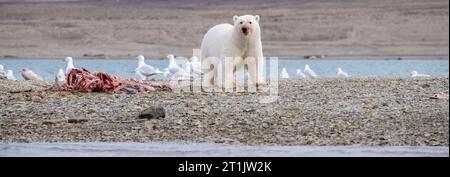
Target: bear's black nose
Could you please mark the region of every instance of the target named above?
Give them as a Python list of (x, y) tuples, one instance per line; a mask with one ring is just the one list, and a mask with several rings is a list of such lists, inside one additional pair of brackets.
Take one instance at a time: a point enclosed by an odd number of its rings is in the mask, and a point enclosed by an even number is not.
[(242, 30), (243, 33), (247, 33), (248, 32), (248, 28), (247, 27), (243, 27)]

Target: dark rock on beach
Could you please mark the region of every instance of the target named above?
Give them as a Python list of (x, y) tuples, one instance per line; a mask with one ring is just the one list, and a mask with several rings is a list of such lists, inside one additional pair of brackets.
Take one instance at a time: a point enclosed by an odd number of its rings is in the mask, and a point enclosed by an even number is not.
[(88, 119), (79, 118), (76, 118), (72, 119), (68, 119), (67, 122), (70, 123), (81, 123), (88, 122)]
[(153, 106), (151, 107), (150, 107), (141, 112), (138, 117), (141, 119), (157, 119), (164, 118), (165, 116), (165, 111), (163, 107), (159, 106)]

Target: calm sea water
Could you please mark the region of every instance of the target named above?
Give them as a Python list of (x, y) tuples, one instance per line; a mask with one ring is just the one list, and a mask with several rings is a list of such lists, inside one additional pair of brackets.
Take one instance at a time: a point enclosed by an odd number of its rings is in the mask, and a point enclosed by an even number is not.
[(10, 144), (0, 143), (0, 156), (221, 156), (273, 156), (277, 157), (282, 156), (288, 156), (292, 157), (299, 156), (368, 156), (397, 157), (401, 156), (405, 157), (416, 157), (425, 156), (432, 157), (436, 156), (445, 157), (449, 157), (449, 146), (443, 146), (438, 147), (434, 146), (361, 146), (357, 145), (349, 146), (257, 146), (245, 146), (218, 144), (208, 144), (204, 143), (198, 144), (172, 143), (160, 143), (156, 142), (150, 143), (133, 143), (129, 142), (115, 143), (97, 143), (93, 142), (91, 143), (14, 143)]
[[(335, 77), (336, 69), (340, 67), (349, 74), (354, 77), (408, 77), (413, 69), (421, 73), (436, 76), (449, 76), (449, 60), (284, 60), (280, 59), (278, 62), (278, 73), (284, 66), (290, 75), (294, 76), (297, 68), (303, 70), (305, 64), (308, 64), (320, 77)], [(5, 69), (9, 69), (13, 70), (15, 77), (22, 81), (19, 71), (23, 68), (27, 67), (43, 77), (47, 80), (53, 80), (59, 68), (65, 69), (65, 63), (61, 60), (37, 60), (16, 59), (12, 60), (0, 60), (0, 64), (4, 65)], [(89, 60), (75, 59), (73, 64), (77, 67), (84, 67), (92, 71), (101, 71), (125, 78), (134, 78), (134, 70), (137, 66), (137, 61), (132, 59), (122, 60)], [(162, 69), (168, 66), (168, 60), (146, 60), (146, 63)]]

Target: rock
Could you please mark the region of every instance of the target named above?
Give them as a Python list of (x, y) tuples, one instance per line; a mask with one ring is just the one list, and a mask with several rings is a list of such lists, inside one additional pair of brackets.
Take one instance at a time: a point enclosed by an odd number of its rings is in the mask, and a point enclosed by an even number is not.
[(132, 130), (140, 130), (142, 128), (140, 127), (132, 127)]
[(139, 91), (137, 89), (125, 87), (125, 88), (122, 89), (125, 91), (127, 92), (125, 93), (132, 94), (137, 94)]
[(31, 96), (31, 101), (38, 102), (42, 102), (42, 98), (38, 96)]
[(20, 137), (17, 142), (20, 143), (31, 143), (32, 141), (30, 138)]
[(153, 131), (158, 129), (159, 128), (155, 125), (154, 124), (154, 123), (150, 121), (146, 121), (144, 124), (144, 132), (148, 132)]
[(421, 87), (424, 88), (429, 88), (431, 86), (428, 84), (422, 84)]
[(243, 112), (253, 112), (257, 110), (250, 108), (249, 108), (248, 109), (244, 109)]
[(165, 118), (165, 111), (163, 107), (159, 106), (151, 106), (140, 113), (138, 117), (141, 119), (154, 119)]
[(55, 125), (62, 122), (61, 120), (52, 119), (50, 120), (44, 120), (42, 123), (45, 125)]
[(193, 116), (201, 116), (202, 114), (194, 112), (195, 111), (189, 110), (188, 113), (188, 115)]
[(68, 123), (83, 123), (88, 121), (88, 119), (79, 118), (75, 118), (73, 119), (68, 119)]

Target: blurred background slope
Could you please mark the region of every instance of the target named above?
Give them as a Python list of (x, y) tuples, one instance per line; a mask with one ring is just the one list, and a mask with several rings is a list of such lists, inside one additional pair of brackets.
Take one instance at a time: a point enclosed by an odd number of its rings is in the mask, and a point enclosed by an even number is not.
[(158, 0), (154, 1), (132, 0), (99, 0), (91, 1), (69, 0), (0, 0), (0, 58), (61, 58), (68, 55), (76, 57), (132, 58), (141, 53), (150, 58), (161, 58), (170, 53), (191, 57), (193, 48), (199, 48), (204, 34), (211, 27), (220, 23), (232, 23), (232, 15), (257, 14), (261, 16), (262, 39), (265, 55), (294, 58), (301, 58), (305, 55), (439, 55), (449, 56), (449, 0), (286, 0), (277, 1), (269, 0), (234, 0), (230, 1), (216, 0)]

